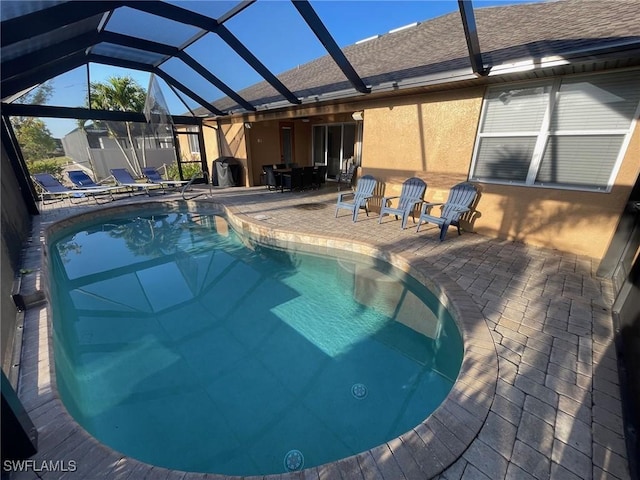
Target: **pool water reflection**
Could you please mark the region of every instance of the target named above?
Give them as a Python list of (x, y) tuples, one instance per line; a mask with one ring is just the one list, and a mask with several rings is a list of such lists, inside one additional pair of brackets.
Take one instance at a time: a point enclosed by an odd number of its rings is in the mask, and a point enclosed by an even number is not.
[(96, 438), (120, 452), (149, 463), (173, 469), (234, 475), (269, 474), (327, 463), (374, 447), (407, 431), (427, 417), (444, 399), (457, 377), (463, 352), (461, 337), (449, 313), (423, 285), (388, 264), (366, 257), (339, 253), (334, 257), (264, 247), (236, 234), (222, 216), (209, 214), (149, 212), (129, 218), (118, 217), (60, 232), (49, 247), (56, 370), (59, 392), (69, 412)]

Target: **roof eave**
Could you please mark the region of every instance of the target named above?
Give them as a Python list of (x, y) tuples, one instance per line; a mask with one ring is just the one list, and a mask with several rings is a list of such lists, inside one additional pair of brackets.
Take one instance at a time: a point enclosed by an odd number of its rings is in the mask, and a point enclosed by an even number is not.
[(628, 60), (634, 65), (640, 65), (640, 41), (630, 41), (595, 49), (584, 49), (538, 58), (531, 57), (516, 59), (493, 66), (486, 77), (478, 77), (471, 67), (383, 83), (371, 86), (371, 94), (365, 95), (353, 89), (347, 89), (324, 94), (301, 97), (301, 105), (293, 106), (285, 100), (256, 105), (257, 112), (234, 110), (230, 117), (243, 117), (247, 114), (273, 112), (280, 109), (289, 112), (293, 109), (303, 109), (313, 104), (325, 104), (338, 101), (342, 102), (352, 100), (372, 99), (395, 92), (408, 94), (435, 87), (439, 90), (450, 88), (462, 88), (475, 85), (484, 85), (501, 81), (511, 81), (515, 78), (538, 78), (554, 74), (553, 69), (560, 67), (576, 68), (588, 64), (594, 71), (604, 69), (609, 61), (623, 59)]

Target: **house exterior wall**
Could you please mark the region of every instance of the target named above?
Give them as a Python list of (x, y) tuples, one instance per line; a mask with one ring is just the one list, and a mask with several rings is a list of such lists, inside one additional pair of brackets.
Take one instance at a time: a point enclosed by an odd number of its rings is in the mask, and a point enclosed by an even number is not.
[(529, 244), (562, 250), (599, 259), (603, 258), (614, 235), (621, 213), (624, 209), (636, 179), (640, 173), (640, 129), (636, 127), (622, 164), (610, 193), (604, 193), (564, 190), (549, 188), (517, 187), (489, 184), (482, 184), (483, 194), (478, 208), (485, 217), (477, 220), (476, 232), (489, 236), (519, 241)]
[[(252, 129), (245, 129), (238, 119), (225, 119), (226, 125), (222, 125), (225, 142), (230, 146), (228, 151), (249, 152), (245, 159), (249, 168), (249, 185), (259, 185), (262, 165), (281, 162), (279, 128), (280, 121), (294, 121), (295, 161), (303, 166), (311, 162), (312, 125), (348, 121), (354, 111), (364, 111), (361, 174), (372, 174), (381, 182), (377, 195), (399, 195), (402, 183), (407, 177), (418, 176), (427, 181), (426, 201), (445, 202), (451, 185), (468, 180), (469, 176), (485, 87), (462, 89), (326, 105), (313, 111), (310, 107), (301, 107), (277, 114), (270, 111), (268, 119), (251, 118)], [(640, 173), (640, 125), (638, 121), (612, 189), (609, 193), (592, 192), (555, 188), (477, 183), (481, 194), (475, 213), (465, 227), (482, 235), (565, 251), (600, 259), (605, 255), (634, 183)], [(301, 115), (309, 115), (310, 122), (300, 122)]]
[[(298, 118), (291, 118), (291, 115), (283, 115), (282, 118), (251, 122), (251, 128), (247, 130), (241, 122), (233, 123), (233, 120), (219, 120), (219, 126), (222, 140), (221, 145), (226, 145), (222, 149), (222, 156), (236, 156), (230, 153), (235, 150), (248, 152), (246, 157), (247, 181), (244, 185), (255, 186), (260, 185), (262, 166), (282, 163), (280, 139), (280, 126), (283, 121), (293, 125), (293, 161), (301, 166), (312, 165), (312, 130), (314, 125), (352, 121), (350, 114), (326, 113), (320, 117), (310, 117), (308, 122)], [(205, 128), (205, 144), (213, 135), (212, 128)]]
[[(403, 180), (416, 174), (428, 183), (426, 200), (439, 203), (446, 200), (449, 187), (468, 178), (484, 92), (483, 87), (432, 94), (395, 101), (389, 100), (387, 105), (364, 109), (363, 155), (363, 173), (372, 174), (383, 183), (384, 195), (398, 195)], [(640, 171), (640, 127), (636, 126), (611, 192), (605, 193), (579, 191), (574, 190), (479, 183), (481, 194), (470, 228), (483, 235), (566, 251), (599, 259), (603, 257), (612, 239), (618, 220)]]
[(252, 123), (252, 128), (248, 131), (248, 139), (251, 156), (250, 169), (249, 174), (252, 185), (260, 185), (260, 177), (262, 170), (262, 165), (269, 164), (277, 164), (281, 163), (279, 128), (279, 121), (273, 120), (274, 121), (258, 122)]
[[(234, 123), (218, 123), (216, 129), (212, 128), (204, 127), (203, 132), (205, 144), (213, 146), (214, 141), (217, 144), (219, 153), (214, 155), (211, 160), (214, 161), (220, 157), (232, 157), (239, 161), (242, 165), (242, 174), (244, 177), (240, 183), (243, 185), (251, 185), (248, 183), (248, 172), (250, 167), (248, 159), (248, 145), (246, 136), (247, 130), (242, 122)], [(213, 176), (213, 169), (210, 164), (210, 171)], [(215, 141), (210, 136), (216, 136)], [(209, 159), (209, 152), (207, 149), (207, 156)]]
[(371, 174), (383, 182), (385, 195), (395, 195), (399, 193), (401, 184), (407, 177), (418, 176), (428, 182), (427, 196), (432, 202), (445, 200), (449, 186), (467, 180), (484, 89), (473, 89), (463, 91), (445, 92), (435, 94), (388, 101), (386, 105), (364, 109), (362, 164), (363, 173)]
[(204, 144), (205, 154), (207, 162), (207, 167), (210, 177), (213, 173), (213, 162), (220, 157), (221, 157), (218, 136), (218, 125), (212, 122), (204, 124), (202, 129)]
[[(178, 150), (180, 157), (180, 161), (184, 161), (186, 162), (191, 161), (191, 147), (188, 140), (186, 135), (178, 135)], [(178, 133), (186, 130), (183, 128), (178, 128)]]

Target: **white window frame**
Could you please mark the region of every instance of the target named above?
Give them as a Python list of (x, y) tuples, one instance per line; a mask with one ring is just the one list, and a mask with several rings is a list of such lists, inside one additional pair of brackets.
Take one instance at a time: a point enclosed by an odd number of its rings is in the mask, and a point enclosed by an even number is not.
[[(546, 81), (536, 80), (516, 83), (521, 87), (532, 87), (538, 85), (551, 85), (547, 107), (539, 130), (498, 133), (482, 133), (481, 129), (485, 119), (488, 104), (486, 100), (490, 92), (499, 89), (505, 89), (514, 84), (502, 84), (487, 88), (483, 102), (468, 179), (474, 182), (566, 190), (588, 191), (592, 192), (609, 193), (612, 189), (616, 178), (628, 149), (628, 146), (640, 116), (640, 101), (636, 108), (628, 129), (576, 130), (558, 130), (551, 133), (550, 128), (553, 110), (557, 104), (557, 97), (563, 80), (603, 75), (603, 71), (596, 73), (571, 75), (560, 77)], [(609, 177), (606, 187), (575, 186), (558, 183), (536, 183), (536, 178), (540, 169), (546, 146), (550, 137), (573, 136), (624, 135), (622, 143)], [(483, 138), (505, 138), (508, 137), (537, 137), (536, 142), (530, 162), (525, 182), (494, 179), (474, 176), (480, 144)], [(636, 71), (640, 76), (640, 69), (623, 69), (609, 74), (625, 73), (631, 71)]]
[(189, 146), (190, 152), (192, 155), (195, 154), (200, 155), (199, 134), (199, 127), (195, 126), (187, 127), (187, 138)]

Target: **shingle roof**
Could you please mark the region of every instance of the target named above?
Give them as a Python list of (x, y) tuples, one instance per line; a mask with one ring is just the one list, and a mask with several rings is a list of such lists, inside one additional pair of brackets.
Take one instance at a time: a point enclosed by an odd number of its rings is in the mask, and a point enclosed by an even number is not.
[[(635, 42), (635, 48), (640, 48), (640, 8), (637, 0), (559, 0), (549, 2), (482, 8), (475, 11), (477, 29), (484, 63), (494, 66), (527, 59), (537, 60), (552, 55), (561, 55), (582, 50), (586, 51)], [(342, 48), (344, 53), (365, 83), (375, 88), (391, 82), (399, 82), (418, 77), (471, 69), (460, 13), (456, 12), (421, 23), (414, 27), (380, 36), (376, 39)], [(277, 76), (299, 98), (311, 97), (346, 90), (354, 90), (330, 57), (327, 55)], [(254, 105), (278, 102), (284, 99), (266, 82), (261, 82), (238, 92)], [(224, 97), (213, 104), (221, 110), (238, 108), (233, 100)]]

